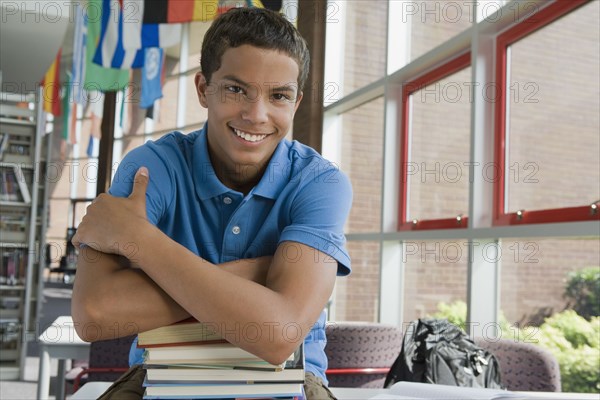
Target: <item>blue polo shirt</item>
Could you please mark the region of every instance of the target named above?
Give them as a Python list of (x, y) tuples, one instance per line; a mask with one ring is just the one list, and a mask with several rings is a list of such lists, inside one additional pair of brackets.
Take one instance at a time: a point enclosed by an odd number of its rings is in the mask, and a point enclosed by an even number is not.
[[(323, 158), (311, 148), (294, 141), (282, 140), (276, 149), (261, 180), (246, 196), (223, 185), (217, 177), (209, 157), (205, 124), (203, 129), (186, 135), (179, 132), (169, 133), (158, 140), (144, 144), (128, 153), (118, 167), (109, 193), (116, 196), (127, 196), (131, 193), (134, 176), (140, 165), (149, 168), (150, 176), (146, 199), (148, 219), (170, 237), (203, 258), (215, 264), (274, 254), (277, 247), (283, 240), (302, 243), (328, 255), (338, 263), (338, 277), (350, 274), (350, 259), (346, 249), (343, 228), (352, 202), (352, 192), (349, 180), (337, 167)], [(325, 313), (323, 312), (305, 340), (305, 361), (307, 370), (326, 380), (324, 372), (327, 367), (325, 352)], [(134, 342), (130, 356), (130, 364), (142, 363), (142, 352)]]

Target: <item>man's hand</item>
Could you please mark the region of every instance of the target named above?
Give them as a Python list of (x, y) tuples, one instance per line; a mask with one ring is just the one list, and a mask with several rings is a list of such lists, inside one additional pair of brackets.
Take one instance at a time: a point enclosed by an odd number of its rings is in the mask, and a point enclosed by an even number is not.
[(122, 255), (133, 261), (138, 251), (136, 243), (136, 234), (142, 230), (153, 226), (147, 221), (146, 206), (146, 192), (149, 180), (149, 175), (146, 167), (141, 167), (135, 175), (132, 192), (128, 198), (115, 197), (107, 194), (101, 194), (87, 207), (87, 211), (78, 227), (77, 231), (72, 240), (73, 245), (77, 247), (84, 245), (101, 252)]

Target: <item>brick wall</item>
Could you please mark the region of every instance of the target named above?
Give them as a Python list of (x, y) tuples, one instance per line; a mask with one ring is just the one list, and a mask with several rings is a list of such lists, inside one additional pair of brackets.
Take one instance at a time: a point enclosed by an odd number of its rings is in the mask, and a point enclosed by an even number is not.
[[(347, 226), (347, 232), (376, 232), (380, 230), (381, 218), (383, 127), (384, 120), (383, 97), (344, 114), (342, 118), (342, 158), (340, 168), (350, 177), (354, 192), (353, 204)], [(386, 3), (378, 3), (379, 7), (374, 7), (371, 1), (347, 1), (345, 5), (346, 13), (345, 58), (343, 83), (338, 83), (347, 94), (384, 76), (386, 66), (385, 55), (387, 8)], [(336, 320), (357, 320), (372, 321), (377, 319), (378, 307), (380, 245), (373, 242), (349, 242), (348, 247), (352, 260), (353, 273), (347, 278), (338, 278), (335, 298)]]

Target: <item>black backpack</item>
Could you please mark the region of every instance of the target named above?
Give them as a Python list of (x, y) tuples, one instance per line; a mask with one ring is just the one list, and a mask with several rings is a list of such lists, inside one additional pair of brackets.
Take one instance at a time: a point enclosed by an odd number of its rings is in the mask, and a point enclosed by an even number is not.
[(410, 323), (404, 337), (401, 351), (387, 375), (384, 386), (388, 387), (398, 381), (406, 381), (432, 383), (466, 387), (491, 388), (502, 388), (499, 364), (495, 356), (476, 345), (462, 329), (444, 319), (420, 319)]

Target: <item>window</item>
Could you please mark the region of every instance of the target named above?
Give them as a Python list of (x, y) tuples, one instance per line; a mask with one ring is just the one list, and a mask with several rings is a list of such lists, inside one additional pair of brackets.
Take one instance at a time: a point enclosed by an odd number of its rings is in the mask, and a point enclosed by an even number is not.
[[(339, 162), (341, 169), (350, 175), (357, 197), (345, 232), (356, 273), (338, 280), (332, 310), (342, 310), (332, 320), (353, 316), (351, 306), (376, 317), (378, 321), (398, 325), (435, 313), (440, 303), (466, 302), (473, 335), (481, 335), (483, 327), (500, 322), (502, 312), (510, 323), (532, 323), (545, 305), (557, 311), (566, 305), (561, 284), (567, 269), (598, 265), (598, 228), (590, 205), (600, 199), (600, 166), (598, 86), (598, 26), (600, 1), (529, 1), (489, 0), (473, 2), (435, 2), (389, 1), (386, 53), (387, 73), (325, 102), (325, 132), (323, 153)], [(357, 122), (341, 123), (382, 97), (379, 125), (369, 120), (371, 132), (382, 130), (383, 151), (365, 155), (361, 138), (341, 136)], [(351, 30), (351, 20), (340, 20), (339, 24), (327, 24), (326, 82), (344, 81), (347, 46), (331, 38)], [(571, 207), (585, 213), (581, 220), (568, 215), (567, 223), (538, 224), (531, 216), (548, 208), (555, 215), (569, 214)], [(382, 157), (381, 192), (369, 193), (372, 183), (358, 178), (370, 174), (377, 157)], [(514, 225), (502, 226), (498, 221), (498, 198), (504, 199), (502, 215), (525, 209), (527, 216)], [(450, 13), (457, 4), (467, 21), (453, 21)], [(542, 276), (552, 282), (552, 289), (538, 287)], [(505, 66), (506, 81), (498, 79), (498, 66)], [(498, 124), (507, 134), (497, 141)], [(376, 200), (380, 207), (367, 207), (368, 200)], [(370, 166), (362, 176), (356, 167)], [(332, 126), (338, 125), (338, 135), (331, 135)], [(504, 107), (502, 120), (498, 118), (498, 107)], [(504, 81), (507, 97), (501, 99)], [(506, 65), (497, 55), (508, 56)], [(372, 284), (375, 273), (380, 286)], [(371, 246), (380, 252), (368, 254)], [(498, 188), (506, 188), (500, 198)]]
[(473, 11), (473, 3), (468, 1), (404, 1), (401, 6), (402, 8), (402, 23), (410, 26), (410, 61), (414, 60), (448, 40), (471, 26), (474, 18)]
[(464, 54), (426, 74), (404, 85), (403, 95), (401, 143), (402, 151), (401, 156), (399, 229), (461, 228), (467, 226), (468, 202), (468, 169), (470, 134), (470, 94), (471, 69), (466, 67), (470, 64), (470, 54)]
[(348, 248), (352, 262), (352, 272), (348, 277), (337, 279), (334, 294), (333, 303), (329, 317), (331, 320), (344, 321), (367, 321), (372, 322), (378, 320), (379, 303), (378, 296), (374, 295), (379, 289), (380, 244), (376, 241), (350, 242)]
[(591, 206), (600, 200), (600, 137), (597, 132), (600, 122), (599, 78), (597, 73), (600, 69), (598, 37), (600, 33), (598, 25), (600, 2), (558, 1), (539, 11), (498, 37), (498, 87), (502, 88), (497, 105), (497, 170), (492, 179), (496, 179), (496, 224), (507, 224), (553, 222), (599, 219)]
[[(501, 283), (500, 302), (500, 309), (509, 323), (521, 326), (538, 326), (542, 323), (544, 318), (568, 308), (568, 299), (563, 297), (569, 273), (581, 270), (587, 267), (600, 265), (600, 243), (597, 239), (549, 238), (503, 238), (499, 248), (498, 257), (502, 264), (500, 279)], [(534, 283), (543, 280), (543, 285)]]
[(431, 317), (437, 310), (440, 303), (450, 304), (459, 301), (466, 303), (467, 293), (468, 240), (457, 239), (448, 241), (444, 240), (429, 241), (423, 240), (408, 240), (403, 243), (404, 250), (402, 258), (404, 265), (404, 299), (403, 326), (418, 318)]
[(327, 28), (329, 33), (334, 29), (341, 29), (336, 46), (343, 46), (344, 50), (342, 57), (343, 62), (340, 66), (340, 70), (336, 80), (325, 87), (325, 101), (331, 101), (356, 90), (383, 77), (386, 71), (385, 55), (386, 51), (386, 31), (388, 6), (386, 2), (379, 2), (375, 7), (373, 2), (364, 0), (354, 0), (352, 1), (338, 1), (330, 2), (327, 9)]
[(349, 232), (375, 232), (380, 229), (381, 219), (382, 173), (383, 135), (383, 98), (378, 98), (341, 115), (341, 150), (340, 169), (348, 175), (353, 187), (353, 204), (350, 214), (347, 227)]

